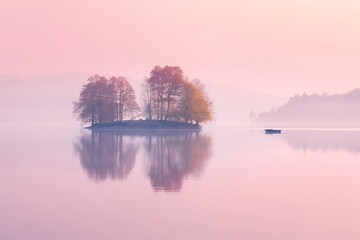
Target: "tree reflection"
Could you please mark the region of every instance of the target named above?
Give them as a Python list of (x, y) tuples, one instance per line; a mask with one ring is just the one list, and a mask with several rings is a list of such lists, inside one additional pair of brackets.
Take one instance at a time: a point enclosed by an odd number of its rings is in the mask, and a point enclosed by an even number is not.
[(90, 134), (84, 133), (79, 140), (74, 146), (75, 152), (79, 155), (82, 166), (87, 172), (90, 179), (97, 181), (105, 180), (107, 178), (122, 180), (126, 178), (134, 166), (136, 157), (139, 147), (133, 142), (133, 137), (124, 135), (120, 133), (97, 130), (92, 130)]
[(160, 133), (147, 136), (145, 145), (146, 149), (146, 161), (147, 173), (150, 178), (153, 187), (155, 191), (178, 191), (182, 188), (183, 179), (190, 175), (195, 176), (199, 175), (208, 159), (210, 157), (211, 139), (209, 136), (203, 135), (198, 132), (160, 132)]
[(81, 164), (88, 174), (89, 178), (95, 181), (101, 181), (107, 178), (122, 180), (126, 178), (134, 167), (140, 144), (144, 147), (144, 151), (146, 174), (150, 179), (152, 187), (156, 191), (180, 191), (184, 179), (189, 176), (196, 177), (201, 173), (211, 153), (211, 137), (196, 131), (185, 130), (179, 131), (172, 131), (174, 130), (153, 132), (147, 131), (139, 131), (131, 132), (100, 130), (92, 130), (81, 135), (74, 147), (75, 151), (79, 156)]

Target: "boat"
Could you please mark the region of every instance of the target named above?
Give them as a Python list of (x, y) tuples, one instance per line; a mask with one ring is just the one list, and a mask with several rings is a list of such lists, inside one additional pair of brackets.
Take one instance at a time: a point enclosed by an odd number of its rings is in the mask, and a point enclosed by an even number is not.
[(281, 130), (277, 129), (265, 129), (265, 133), (268, 134), (281, 134)]

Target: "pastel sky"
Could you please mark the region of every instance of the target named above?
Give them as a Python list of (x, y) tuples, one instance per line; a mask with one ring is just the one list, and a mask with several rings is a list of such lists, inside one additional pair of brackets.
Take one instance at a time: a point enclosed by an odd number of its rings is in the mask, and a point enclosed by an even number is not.
[(180, 65), (188, 76), (198, 78), (215, 85), (235, 86), (245, 89), (285, 95), (305, 91), (311, 92), (315, 91), (342, 92), (360, 86), (360, 1), (356, 0), (250, 0), (141, 0), (19, 0), (0, 0), (0, 75), (17, 74), (28, 76), (43, 74), (78, 72), (123, 75), (133, 79), (143, 79), (155, 65)]

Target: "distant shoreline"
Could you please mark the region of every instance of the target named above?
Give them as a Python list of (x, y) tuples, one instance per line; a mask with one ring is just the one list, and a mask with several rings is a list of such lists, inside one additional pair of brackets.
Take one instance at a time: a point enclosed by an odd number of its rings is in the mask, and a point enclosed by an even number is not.
[(87, 129), (111, 129), (134, 130), (165, 130), (169, 129), (170, 130), (200, 130), (201, 126), (198, 124), (194, 124), (190, 123), (173, 121), (161, 120), (126, 120), (124, 121), (120, 121), (105, 123), (98, 123), (91, 126), (85, 127)]

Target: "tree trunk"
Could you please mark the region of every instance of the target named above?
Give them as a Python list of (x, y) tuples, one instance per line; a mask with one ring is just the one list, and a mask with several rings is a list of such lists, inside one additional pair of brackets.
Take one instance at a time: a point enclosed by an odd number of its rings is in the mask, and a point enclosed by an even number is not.
[(165, 120), (167, 120), (169, 115), (170, 107), (170, 94), (168, 95), (167, 104), (167, 108)]

